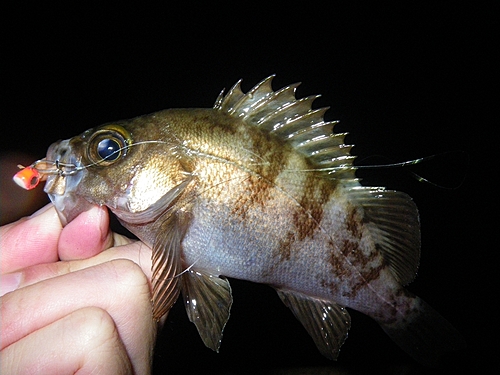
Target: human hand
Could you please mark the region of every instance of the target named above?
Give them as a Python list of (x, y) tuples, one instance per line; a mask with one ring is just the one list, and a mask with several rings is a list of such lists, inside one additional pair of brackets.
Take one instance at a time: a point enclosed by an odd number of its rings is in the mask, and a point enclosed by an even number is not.
[(1, 335), (0, 348), (1, 352), (0, 373), (44, 373), (70, 374), (77, 373), (148, 374), (151, 370), (151, 361), (156, 332), (156, 324), (152, 318), (150, 296), (151, 260), (151, 250), (145, 245), (109, 231), (107, 210), (97, 206), (81, 214), (63, 229), (60, 224), (57, 214), (52, 205), (48, 205), (31, 217), (0, 227), (1, 278), (0, 283)]

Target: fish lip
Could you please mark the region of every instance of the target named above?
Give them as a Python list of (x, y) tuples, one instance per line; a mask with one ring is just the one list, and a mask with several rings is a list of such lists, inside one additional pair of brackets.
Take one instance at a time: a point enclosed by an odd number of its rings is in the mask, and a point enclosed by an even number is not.
[(78, 186), (83, 177), (87, 174), (87, 170), (83, 165), (81, 161), (81, 157), (77, 157), (69, 140), (64, 140), (53, 143), (49, 148), (47, 152), (46, 159), (60, 164), (71, 165), (72, 169), (68, 172), (61, 169), (61, 173), (48, 174), (44, 190), (48, 195), (57, 210), (60, 220), (63, 226), (69, 223), (80, 213), (89, 209), (92, 204), (77, 194)]
[[(85, 173), (86, 173), (86, 170), (81, 162), (81, 158), (78, 158), (74, 152), (69, 140), (64, 140), (53, 143), (49, 148), (47, 152), (46, 159), (48, 161), (54, 162), (56, 170), (54, 172), (47, 175), (47, 180), (44, 191), (49, 194), (63, 195), (75, 189)], [(70, 166), (69, 169), (59, 166)]]

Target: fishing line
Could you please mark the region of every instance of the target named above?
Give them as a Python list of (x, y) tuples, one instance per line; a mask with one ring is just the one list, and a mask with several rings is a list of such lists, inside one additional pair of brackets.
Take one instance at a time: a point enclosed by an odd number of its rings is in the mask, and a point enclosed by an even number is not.
[[(37, 170), (42, 177), (41, 180), (45, 179), (43, 175), (59, 175), (65, 177), (79, 172), (92, 166), (96, 166), (113, 158), (114, 155), (135, 146), (146, 144), (168, 144), (168, 142), (159, 140), (147, 140), (133, 143), (119, 148), (101, 160), (86, 165), (78, 166), (72, 163), (64, 163), (58, 160), (55, 161), (44, 159), (39, 160), (33, 163), (30, 167)], [(296, 170), (290, 169), (286, 172), (319, 172), (323, 171), (332, 174), (340, 171), (353, 170), (385, 169), (404, 168), (430, 161), (443, 156), (453, 154), (461, 154), (467, 157), (465, 167), (469, 166), (469, 158), (467, 153), (463, 151), (451, 151), (401, 162), (392, 162), (384, 164), (368, 165), (351, 165), (352, 156), (341, 157), (350, 162), (336, 167), (316, 168)], [(405, 169), (408, 174), (419, 182), (428, 184), (435, 187), (447, 190), (454, 190), (460, 188), (463, 184), (466, 178), (465, 174), (459, 183), (455, 186), (448, 187), (434, 182), (413, 171)], [(176, 140), (179, 144), (172, 147), (172, 150), (179, 147), (185, 150), (185, 152), (219, 159), (218, 157), (195, 151), (184, 146), (180, 140)], [(365, 160), (375, 157), (381, 157), (390, 160), (388, 157), (374, 155), (363, 159)], [(254, 165), (269, 165), (264, 159), (262, 163), (251, 163)], [(246, 150), (252, 155), (262, 159), (261, 157), (253, 152)], [(25, 168), (20, 165), (19, 168)], [(342, 160), (338, 157), (338, 161)]]
[[(390, 163), (386, 164), (366, 165), (352, 166), (353, 169), (376, 169), (383, 168), (381, 169), (403, 168), (427, 162), (450, 155), (460, 155), (465, 158), (462, 170), (464, 172), (462, 177), (458, 184), (454, 186), (446, 186), (433, 182), (430, 180), (411, 170), (405, 169), (405, 172), (418, 181), (418, 182), (425, 183), (434, 187), (446, 190), (455, 190), (460, 188), (466, 180), (466, 174), (469, 164), (469, 154), (464, 151), (449, 151), (445, 152), (402, 162)], [(380, 155), (375, 155), (364, 158), (364, 160), (375, 157), (384, 158), (390, 161), (390, 158)]]
[[(199, 259), (199, 256), (192, 264), (185, 269), (179, 273), (171, 277), (162, 279), (163, 280), (172, 280), (176, 278), (181, 277), (184, 273), (188, 272), (192, 271), (191, 270), (195, 265)], [(160, 280), (160, 277), (157, 277), (156, 280)]]

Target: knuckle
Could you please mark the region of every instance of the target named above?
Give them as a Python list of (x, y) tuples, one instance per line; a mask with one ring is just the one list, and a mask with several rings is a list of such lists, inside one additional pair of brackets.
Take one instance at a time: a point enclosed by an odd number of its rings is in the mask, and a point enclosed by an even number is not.
[(117, 259), (109, 261), (109, 265), (115, 273), (118, 281), (129, 284), (147, 285), (147, 279), (142, 270), (136, 263), (128, 259)]
[(90, 306), (75, 311), (68, 316), (67, 324), (74, 330), (74, 337), (77, 338), (81, 347), (85, 347), (89, 349), (103, 345), (103, 343), (110, 342), (118, 340), (118, 334), (113, 319), (107, 311), (98, 307)]

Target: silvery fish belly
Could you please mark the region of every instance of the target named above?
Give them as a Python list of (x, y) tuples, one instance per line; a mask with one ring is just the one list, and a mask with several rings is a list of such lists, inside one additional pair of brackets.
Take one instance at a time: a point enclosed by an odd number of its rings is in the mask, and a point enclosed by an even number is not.
[(227, 277), (269, 284), (304, 326), (323, 355), (335, 360), (352, 324), (346, 306), (372, 317), (399, 346), (418, 361), (427, 364), (435, 363), (441, 353), (463, 347), (462, 338), (449, 323), (422, 300), (403, 288), (416, 274), (420, 253), (419, 217), (415, 204), (406, 194), (378, 187), (363, 187), (356, 178), (349, 145), (344, 144), (344, 134), (333, 133), (334, 122), (325, 122), (322, 117), (327, 108), (312, 109), (311, 104), (316, 96), (295, 99), (296, 84), (274, 91), (269, 76), (246, 94), (241, 91), (239, 81), (225, 96), (222, 92), (212, 109), (173, 109), (93, 128), (74, 138), (50, 146), (45, 162), (56, 165), (58, 173), (49, 173), (45, 188), (65, 224), (92, 204), (105, 205), (116, 214), (122, 224), (153, 249), (153, 306), (155, 319), (163, 316), (182, 293), (188, 315), (208, 347), (218, 350), (232, 302), (231, 289)]

